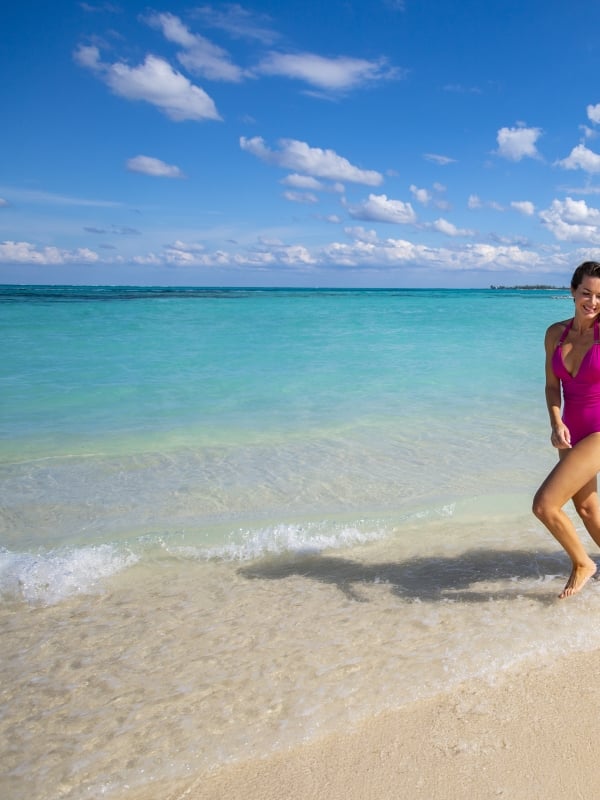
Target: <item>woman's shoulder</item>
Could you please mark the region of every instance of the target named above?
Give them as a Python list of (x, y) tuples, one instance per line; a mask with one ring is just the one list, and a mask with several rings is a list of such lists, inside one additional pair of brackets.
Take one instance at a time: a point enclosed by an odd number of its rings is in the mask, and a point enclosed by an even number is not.
[(562, 332), (566, 326), (568, 326), (572, 321), (572, 317), (562, 321), (558, 321), (553, 323), (548, 327), (547, 331), (558, 331)]
[(563, 321), (559, 321), (552, 324), (547, 328), (545, 338), (546, 342), (553, 345), (557, 343), (560, 337), (563, 333), (565, 329), (570, 323), (572, 319), (568, 319)]

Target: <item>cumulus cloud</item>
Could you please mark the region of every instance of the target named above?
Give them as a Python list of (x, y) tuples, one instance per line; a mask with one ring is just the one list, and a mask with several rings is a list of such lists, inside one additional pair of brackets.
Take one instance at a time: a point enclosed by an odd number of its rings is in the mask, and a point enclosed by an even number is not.
[(431, 224), (431, 227), (438, 232), (451, 237), (464, 236), (472, 236), (475, 231), (468, 229), (462, 229), (457, 227), (446, 219), (440, 218)]
[(283, 195), (288, 201), (304, 204), (314, 204), (318, 203), (318, 197), (310, 192), (301, 192), (289, 190), (283, 193)]
[(180, 168), (174, 165), (170, 165), (156, 158), (143, 155), (139, 155), (129, 159), (126, 163), (127, 169), (132, 172), (135, 172), (157, 177), (178, 178), (185, 177)]
[(531, 128), (520, 126), (512, 128), (503, 127), (497, 132), (498, 154), (506, 159), (514, 161), (520, 161), (523, 157), (535, 158), (540, 157), (536, 147), (536, 143), (542, 132), (540, 128)]
[(254, 137), (249, 139), (241, 136), (240, 141), (241, 149), (254, 155), (267, 163), (286, 169), (291, 169), (313, 177), (348, 182), (370, 185), (379, 185), (383, 179), (382, 175), (376, 171), (364, 170), (352, 165), (348, 160), (338, 155), (334, 151), (311, 147), (307, 143), (296, 140), (286, 139), (279, 140), (280, 150), (274, 151), (267, 147), (262, 137)]
[(596, 245), (600, 244), (600, 210), (588, 206), (585, 200), (574, 200), (569, 197), (564, 201), (554, 200), (549, 208), (541, 212), (539, 216), (542, 222), (559, 241), (583, 242)]
[(375, 243), (379, 240), (376, 232), (373, 228), (368, 230), (361, 226), (354, 226), (352, 227), (345, 227), (344, 232), (350, 237), (356, 240), (364, 242)]
[(332, 264), (340, 266), (363, 268), (370, 266), (377, 268), (384, 266), (395, 267), (412, 267), (419, 269), (433, 268), (451, 272), (473, 270), (491, 272), (502, 272), (506, 270), (521, 272), (541, 271), (549, 269), (549, 260), (532, 251), (524, 249), (516, 245), (467, 244), (459, 249), (435, 248), (401, 239), (388, 238), (384, 240), (359, 240), (352, 242), (334, 242), (323, 248), (323, 257)]
[(399, 70), (388, 65), (385, 59), (370, 61), (348, 57), (328, 58), (310, 53), (288, 54), (275, 52), (268, 55), (257, 67), (256, 72), (263, 75), (282, 76), (303, 81), (319, 89), (329, 91), (346, 91), (376, 82), (398, 78), (401, 74)]
[(204, 244), (196, 243), (188, 243), (178, 240), (172, 244), (164, 248), (164, 257), (168, 264), (187, 266), (195, 266), (202, 262), (206, 257)]
[(556, 161), (557, 165), (563, 168), (572, 170), (581, 169), (587, 172), (592, 173), (600, 172), (600, 155), (590, 150), (584, 145), (580, 144), (573, 148), (569, 156), (562, 160)]
[(511, 207), (526, 216), (532, 216), (535, 211), (535, 207), (533, 203), (529, 201), (512, 201), (510, 204)]
[(210, 268), (251, 267), (257, 269), (268, 269), (281, 266), (294, 268), (302, 270), (317, 263), (315, 258), (307, 248), (302, 245), (284, 243), (276, 239), (259, 238), (257, 242), (252, 244), (245, 251), (231, 252), (223, 250), (207, 251), (203, 244), (191, 244), (179, 241), (167, 246), (160, 252), (137, 256), (131, 259), (133, 263), (144, 265), (168, 265), (178, 267), (206, 267)]
[(419, 188), (414, 184), (409, 187), (412, 194), (416, 201), (426, 206), (431, 202), (432, 196), (428, 190), (424, 188)]
[(505, 211), (502, 205), (495, 201), (483, 201), (479, 196), (475, 194), (471, 194), (468, 199), (467, 205), (470, 210), (476, 210), (486, 208), (490, 208), (497, 211)]
[(600, 103), (595, 105), (591, 105), (591, 104), (587, 106), (587, 113), (588, 117), (592, 122), (597, 124), (600, 123)]
[(302, 175), (294, 173), (285, 177), (281, 182), (285, 185), (298, 189), (313, 190), (322, 190), (324, 187), (322, 183), (315, 178), (306, 175)]
[(77, 63), (90, 70), (106, 83), (113, 93), (128, 100), (149, 102), (174, 121), (195, 120), (221, 120), (213, 101), (206, 92), (193, 84), (184, 76), (175, 70), (165, 60), (149, 54), (143, 63), (133, 68), (122, 62), (110, 64), (101, 61), (99, 49), (94, 46), (80, 46), (75, 52), (74, 57)]
[(407, 224), (416, 222), (417, 217), (411, 204), (402, 201), (390, 199), (384, 194), (380, 195), (370, 194), (367, 200), (357, 206), (352, 206), (347, 209), (353, 218), (369, 221), (373, 221), (400, 224)]
[(98, 254), (86, 248), (81, 248), (74, 250), (67, 250), (54, 247), (47, 247), (39, 248), (33, 244), (28, 242), (0, 241), (0, 263), (23, 264), (56, 265), (71, 263), (96, 263), (99, 259)]
[(162, 32), (166, 39), (180, 46), (184, 49), (177, 57), (180, 63), (192, 73), (201, 75), (211, 80), (219, 81), (240, 82), (244, 77), (244, 72), (236, 65), (232, 61), (227, 51), (211, 42), (201, 35), (191, 33), (183, 23), (180, 18), (170, 13), (153, 13), (147, 19), (148, 24)]

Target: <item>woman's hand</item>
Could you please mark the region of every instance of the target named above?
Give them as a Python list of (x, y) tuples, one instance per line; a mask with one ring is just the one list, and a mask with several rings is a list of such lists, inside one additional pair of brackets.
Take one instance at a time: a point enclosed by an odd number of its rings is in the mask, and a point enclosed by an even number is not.
[(566, 449), (571, 448), (571, 438), (569, 429), (563, 424), (552, 427), (551, 440), (552, 445), (558, 449)]

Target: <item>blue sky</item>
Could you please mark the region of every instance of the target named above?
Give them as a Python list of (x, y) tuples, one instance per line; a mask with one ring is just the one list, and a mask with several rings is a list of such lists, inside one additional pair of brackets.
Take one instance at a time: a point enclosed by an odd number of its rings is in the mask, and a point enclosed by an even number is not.
[(600, 258), (600, 5), (594, 0), (531, 0), (527, 2), (466, 0), (290, 0), (223, 3), (53, 2), (11, 1), (1, 11), (0, 48), (2, 122), (0, 126), (0, 283), (277, 286), (486, 287), (492, 284), (566, 284), (579, 261)]

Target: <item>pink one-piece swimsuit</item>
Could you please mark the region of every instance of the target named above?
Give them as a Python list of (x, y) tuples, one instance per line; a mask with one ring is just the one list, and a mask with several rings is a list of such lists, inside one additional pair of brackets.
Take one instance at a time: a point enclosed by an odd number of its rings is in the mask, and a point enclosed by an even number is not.
[(594, 323), (594, 343), (585, 354), (578, 370), (574, 376), (569, 373), (564, 364), (562, 353), (562, 346), (575, 320), (571, 320), (563, 332), (552, 357), (552, 368), (556, 376), (561, 381), (563, 394), (563, 411), (562, 418), (571, 435), (571, 444), (573, 445), (590, 434), (600, 431), (600, 335), (598, 319)]

